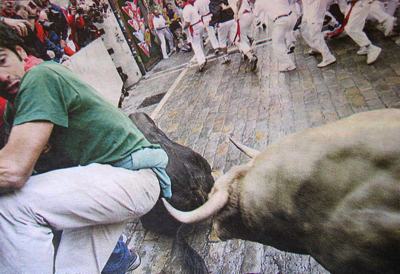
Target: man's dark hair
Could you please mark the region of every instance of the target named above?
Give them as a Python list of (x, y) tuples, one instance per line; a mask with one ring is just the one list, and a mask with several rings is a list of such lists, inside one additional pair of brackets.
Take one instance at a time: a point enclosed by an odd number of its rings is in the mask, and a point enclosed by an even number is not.
[(24, 39), (20, 37), (16, 31), (7, 25), (3, 23), (0, 23), (0, 47), (5, 48), (6, 48), (12, 51), (21, 59), (20, 55), (18, 54), (16, 50), (16, 46), (20, 46), (25, 49), (24, 44)]
[[(29, 54), (39, 57), (35, 49), (31, 48), (26, 39), (22, 38), (16, 31), (9, 26), (4, 23), (0, 23), (0, 47), (5, 48), (6, 48), (12, 51), (21, 59), (21, 58), (17, 51), (16, 50), (16, 46), (20, 46)], [(31, 31), (28, 27), (28, 38)]]

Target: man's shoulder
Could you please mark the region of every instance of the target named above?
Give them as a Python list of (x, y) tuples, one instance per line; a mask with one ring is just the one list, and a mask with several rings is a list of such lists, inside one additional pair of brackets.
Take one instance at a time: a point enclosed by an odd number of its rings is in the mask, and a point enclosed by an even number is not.
[(50, 77), (59, 75), (60, 73), (62, 74), (64, 70), (67, 70), (64, 66), (54, 62), (50, 61), (46, 61), (39, 64), (37, 65), (31, 69), (27, 72), (24, 78), (30, 78), (35, 77), (33, 78), (37, 80), (41, 79), (37, 77)]

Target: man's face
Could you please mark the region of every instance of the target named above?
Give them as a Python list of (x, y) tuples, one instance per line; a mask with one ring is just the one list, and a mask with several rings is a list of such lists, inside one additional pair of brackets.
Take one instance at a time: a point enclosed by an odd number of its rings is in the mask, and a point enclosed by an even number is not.
[(20, 81), (25, 73), (24, 67), (24, 63), (23, 59), (27, 58), (27, 55), (23, 48), (17, 45), (16, 50), (18, 55), (14, 52), (9, 49), (0, 47), (0, 96), (9, 100), (14, 97), (18, 90)]

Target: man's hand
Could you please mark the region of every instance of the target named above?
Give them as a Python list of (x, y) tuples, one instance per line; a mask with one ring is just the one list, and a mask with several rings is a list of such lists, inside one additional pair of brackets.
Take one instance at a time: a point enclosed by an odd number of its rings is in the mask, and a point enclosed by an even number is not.
[(4, 18), (4, 23), (11, 27), (12, 28), (17, 31), (20, 36), (24, 37), (28, 35), (28, 28), (32, 28), (32, 26), (27, 20), (17, 19), (8, 18)]
[(54, 125), (49, 122), (31, 122), (20, 125), (14, 126), (11, 131), (10, 136), (6, 145), (0, 152), (0, 193), (6, 192), (22, 188), (31, 175), (37, 160), (47, 144)]

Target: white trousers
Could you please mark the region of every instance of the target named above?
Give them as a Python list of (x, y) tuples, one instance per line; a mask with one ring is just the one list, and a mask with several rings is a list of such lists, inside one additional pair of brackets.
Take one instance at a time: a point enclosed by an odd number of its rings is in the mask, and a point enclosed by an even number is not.
[(218, 30), (217, 28), (218, 37), (220, 48), (226, 48), (228, 45), (228, 41), (232, 42), (236, 33), (235, 31), (236, 29), (235, 23), (236, 24), (235, 20), (231, 19), (233, 20), (231, 20), (224, 22), (218, 24)]
[(197, 61), (199, 65), (203, 64), (206, 60), (206, 57), (204, 51), (203, 41), (203, 37), (204, 25), (201, 23), (199, 23), (193, 26), (193, 33), (191, 33), (191, 42), (194, 53)]
[(396, 10), (398, 7), (400, 1), (398, 0), (389, 0), (387, 4), (386, 11), (390, 16), (393, 16), (395, 14)]
[[(235, 44), (243, 54), (247, 55), (250, 53), (251, 49), (251, 45), (250, 45), (248, 37), (252, 37), (252, 31), (253, 23), (255, 16), (251, 13), (245, 13), (240, 15), (239, 20), (240, 32), (240, 36), (236, 37)], [(238, 25), (235, 21), (233, 34), (236, 36), (238, 29)]]
[(386, 11), (382, 2), (378, 1), (373, 1), (371, 4), (371, 6), (369, 16), (370, 16), (375, 19), (380, 23), (384, 22), (384, 21), (389, 19), (391, 16)]
[(203, 17), (203, 22), (208, 35), (209, 40), (213, 49), (218, 49), (219, 47), (219, 43), (216, 35), (216, 31), (214, 27), (209, 25), (209, 23), (211, 19), (211, 13), (210, 15)]
[[(150, 169), (135, 171), (113, 167), (108, 165), (92, 164), (91, 165), (57, 170), (31, 177), (22, 189), (0, 197), (0, 273), (32, 273), (37, 274), (58, 273), (100, 273), (107, 261), (125, 227), (126, 222), (142, 216), (152, 208), (159, 197), (160, 189), (157, 177)], [(57, 252), (52, 243), (54, 230), (63, 231)]]
[[(352, 10), (347, 24), (345, 28), (346, 33), (361, 47), (367, 46), (371, 44), (371, 42), (363, 30), (365, 25), (366, 20), (371, 10), (371, 5), (374, 0), (359, 0), (354, 6)], [(350, 4), (346, 13), (347, 14), (350, 8)]]
[(169, 30), (165, 28), (161, 30), (156, 30), (156, 32), (161, 44), (161, 48), (163, 56), (164, 59), (168, 58), (167, 50), (166, 45), (166, 40), (167, 38), (169, 45), (171, 51), (174, 48), (173, 37)]
[(327, 4), (328, 0), (303, 0), (303, 15), (301, 28), (302, 30), (302, 35), (307, 44), (313, 49), (321, 53), (323, 57), (331, 54), (329, 49), (326, 43), (322, 32), (321, 32), (323, 24), (324, 17), (327, 9)]
[(278, 66), (279, 70), (283, 70), (294, 65), (293, 61), (292, 61), (287, 53), (286, 35), (289, 30), (290, 24), (290, 19), (287, 17), (284, 17), (277, 19), (273, 25), (272, 36), (272, 46), (274, 54), (276, 57), (278, 62)]

